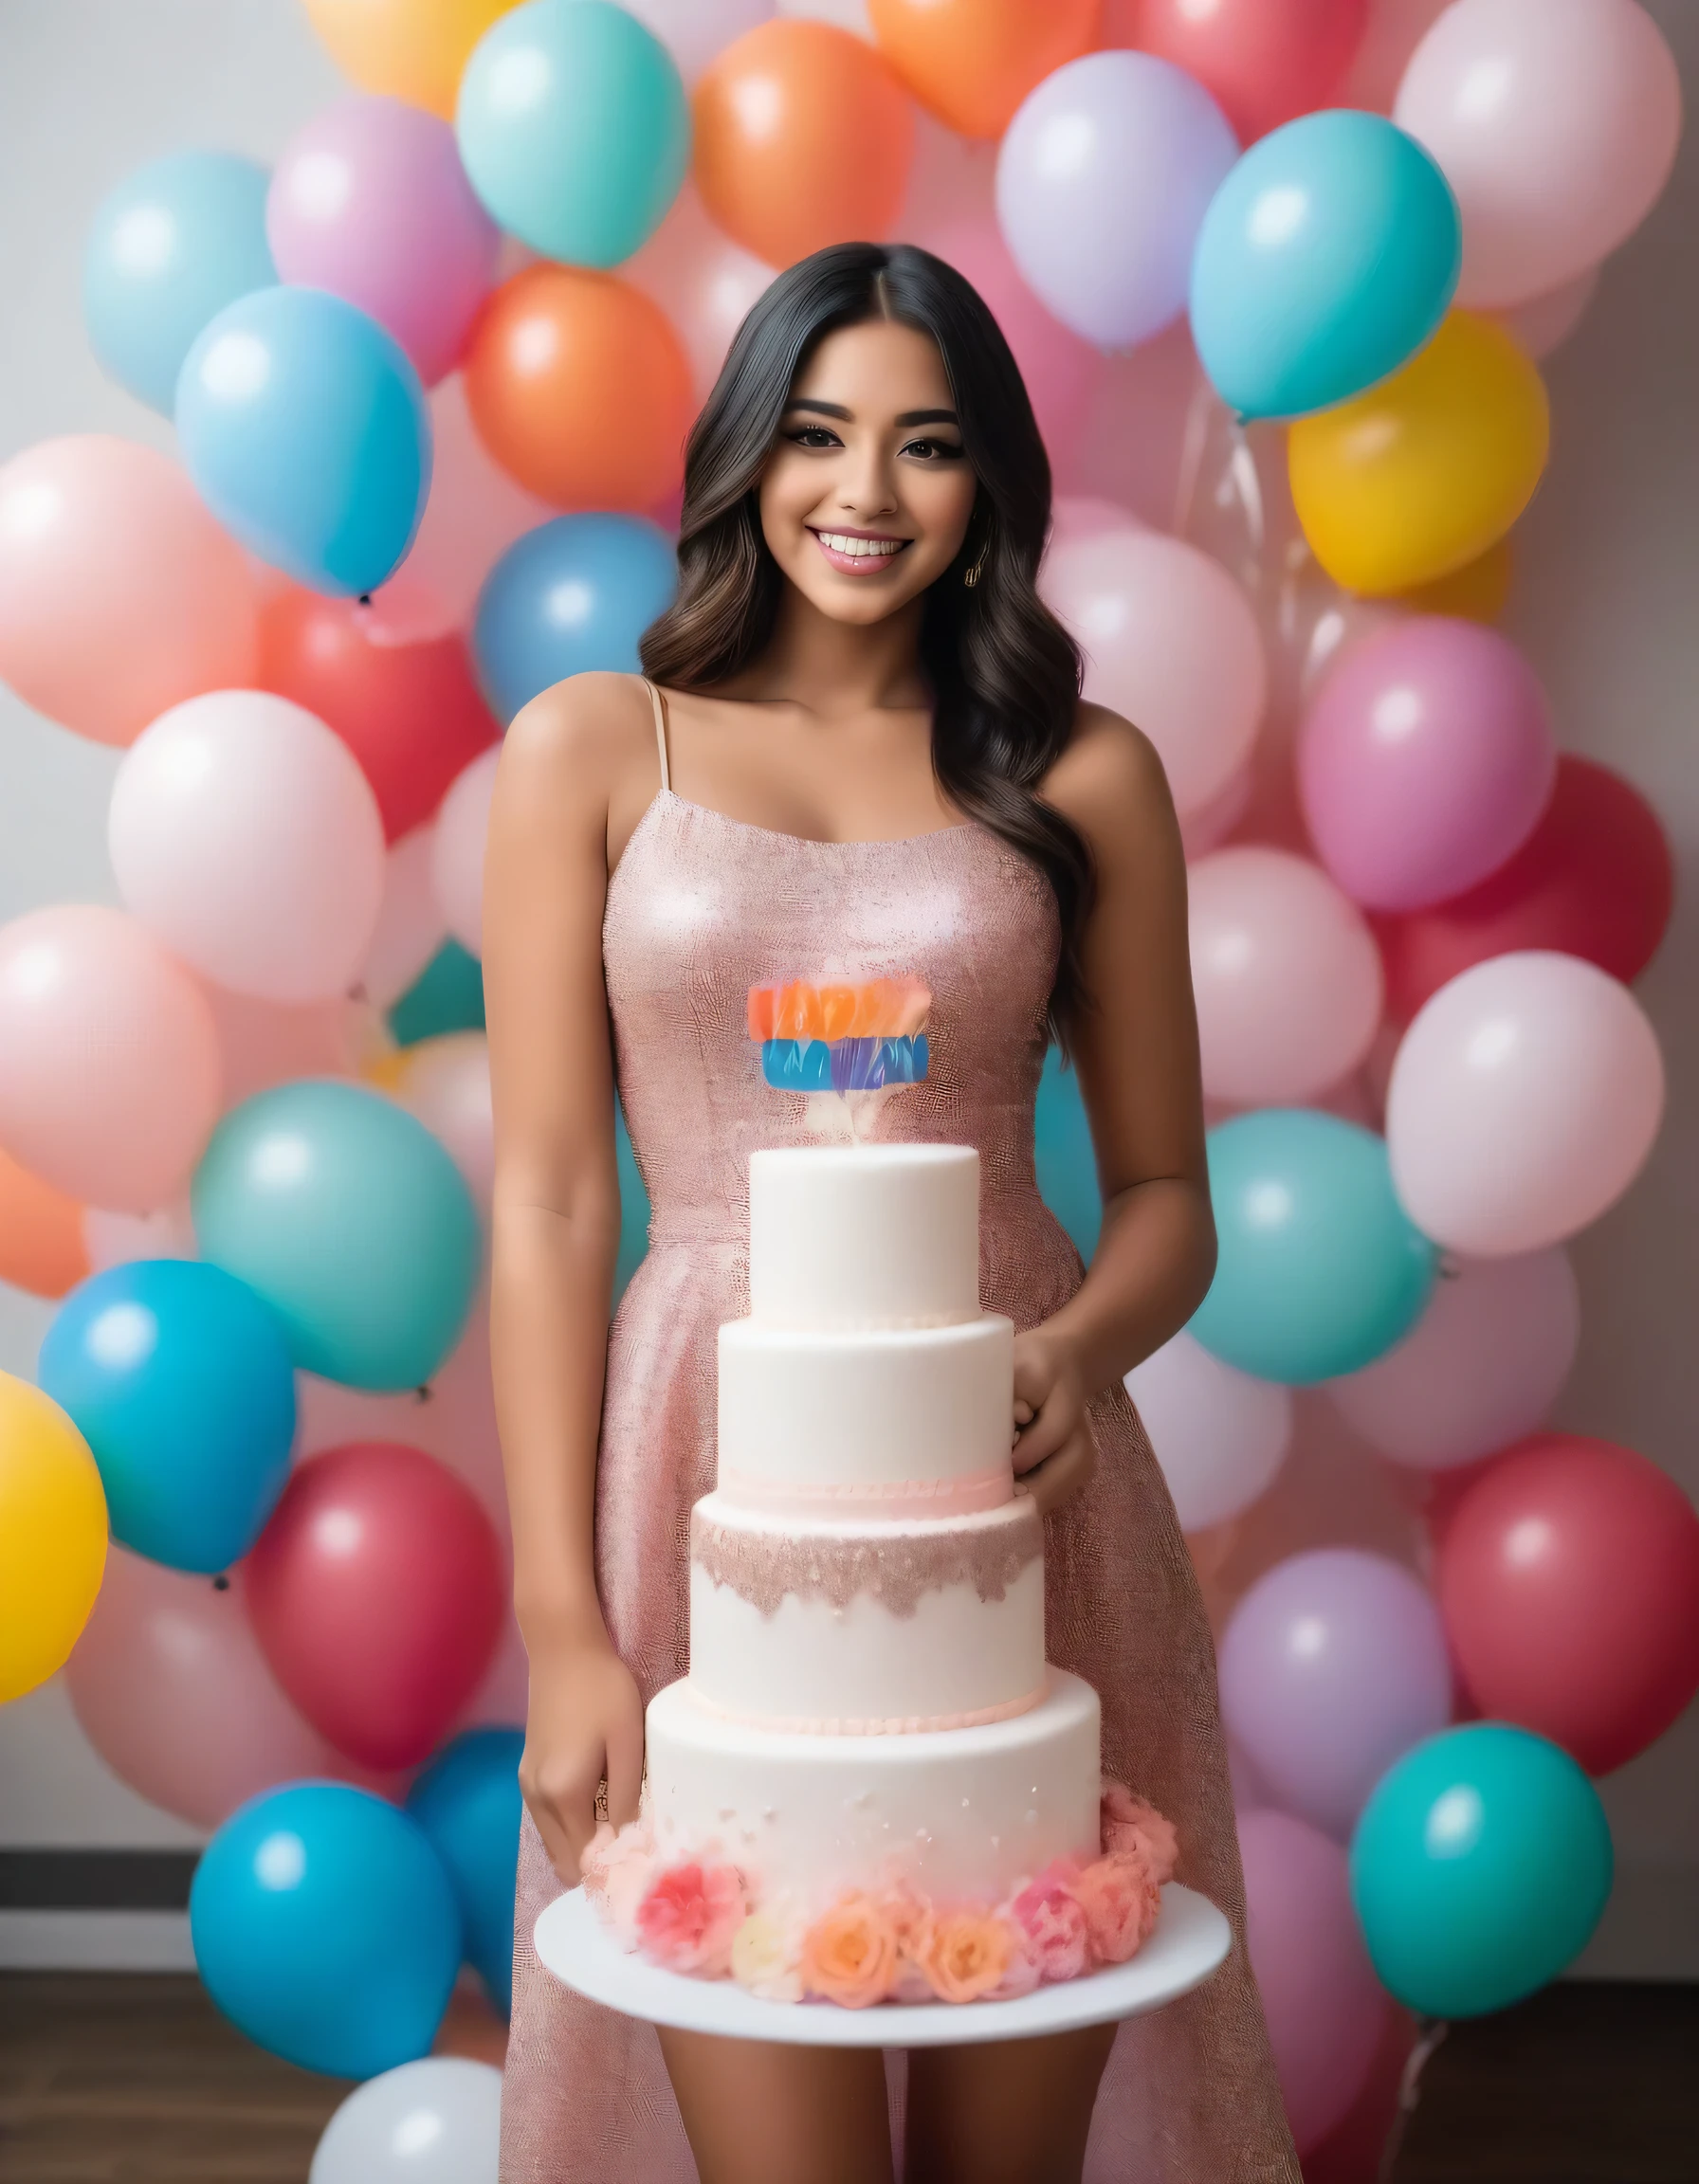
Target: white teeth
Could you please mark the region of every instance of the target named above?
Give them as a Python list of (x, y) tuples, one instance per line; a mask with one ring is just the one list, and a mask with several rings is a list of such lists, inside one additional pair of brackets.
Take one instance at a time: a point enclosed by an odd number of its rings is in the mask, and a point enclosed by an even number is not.
[(889, 557), (899, 551), (904, 541), (893, 539), (873, 539), (858, 537), (848, 535), (819, 533), (823, 544), (849, 557)]

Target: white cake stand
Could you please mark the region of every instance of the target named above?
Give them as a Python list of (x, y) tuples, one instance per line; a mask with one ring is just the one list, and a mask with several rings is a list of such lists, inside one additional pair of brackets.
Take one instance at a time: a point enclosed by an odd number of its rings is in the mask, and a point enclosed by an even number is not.
[(1046, 1986), (1020, 1999), (967, 2005), (889, 2004), (856, 2010), (817, 2002), (789, 2004), (759, 1999), (729, 1980), (703, 1980), (668, 1972), (620, 1949), (579, 1887), (554, 1902), (536, 1921), (535, 1943), (539, 1959), (556, 1977), (588, 1998), (628, 2015), (675, 2029), (730, 2038), (815, 2046), (892, 2048), (962, 2045), (1041, 2036), (1131, 2017), (1159, 2009), (1202, 1984), (1224, 1961), (1233, 1940), (1228, 1921), (1209, 1899), (1172, 1882), (1162, 1889), (1162, 1910), (1156, 1930), (1132, 1960), (1073, 1980)]

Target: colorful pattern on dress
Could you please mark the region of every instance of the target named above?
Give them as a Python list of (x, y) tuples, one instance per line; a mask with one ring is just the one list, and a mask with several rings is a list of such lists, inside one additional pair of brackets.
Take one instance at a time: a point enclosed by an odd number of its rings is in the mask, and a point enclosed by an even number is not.
[(912, 977), (882, 977), (857, 984), (799, 979), (750, 987), (747, 999), (748, 1035), (760, 1045), (764, 1081), (776, 1089), (809, 1093), (864, 1091), (924, 1082), (930, 1065), (926, 1028), (932, 997), (924, 983)]

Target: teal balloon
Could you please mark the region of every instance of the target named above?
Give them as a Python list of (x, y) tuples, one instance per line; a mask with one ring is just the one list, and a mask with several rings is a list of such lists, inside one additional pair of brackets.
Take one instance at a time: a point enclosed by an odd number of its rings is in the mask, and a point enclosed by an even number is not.
[(225, 307), (253, 290), (278, 282), (265, 228), (268, 173), (253, 160), (222, 152), (185, 152), (148, 162), (111, 191), (96, 212), (84, 254), (82, 289), (84, 318), (92, 348), (105, 371), (140, 400), (171, 417), (181, 365), (201, 330)]
[(1221, 1359), (1261, 1378), (1301, 1386), (1354, 1372), (1386, 1351), (1413, 1326), (1428, 1301), (1436, 1269), (1435, 1247), (1412, 1225), (1394, 1193), (1384, 1139), (1373, 1133), (1318, 1111), (1269, 1108), (1234, 1118), (1208, 1135), (1209, 1178), (1218, 1240), (1217, 1268), (1211, 1288), (1190, 1325), (1197, 1339)]
[(414, 982), (389, 1009), (386, 1019), (398, 1045), (408, 1046), (431, 1037), (457, 1031), (485, 1029), (485, 1011), (481, 961), (452, 939), (446, 941)]
[(476, 193), (497, 223), (548, 259), (598, 268), (613, 267), (635, 251), (661, 221), (684, 180), (690, 155), (690, 111), (677, 66), (661, 42), (630, 14), (605, 0), (530, 0), (498, 19), (475, 48), (460, 83), (456, 126), (463, 163)]
[(1461, 228), (1456, 202), (1441, 171), (1424, 149), (1391, 122), (1368, 112), (1331, 110), (1306, 115), (1262, 137), (1233, 167), (1208, 208), (1194, 248), (1189, 314), (1200, 361), (1223, 400), (1244, 417), (1294, 417), (1341, 403), (1393, 373), (1435, 332), (1456, 288), (1461, 262)]
[(635, 1156), (622, 1107), (615, 1104), (616, 1167), (620, 1204), (620, 1231), (613, 1287), (613, 1302), (616, 1307), (648, 1249), (650, 1203)]
[(424, 1386), (452, 1349), (469, 1311), (481, 1268), (483, 1236), (473, 1202), (458, 1169), (436, 1137), (393, 1101), (365, 1087), (338, 1080), (301, 1080), (257, 1094), (227, 1114), (216, 1127), (192, 1181), (192, 1213), (203, 1256), (247, 1283), (281, 1316), (296, 1365), (335, 1381), (377, 1392)]
[(1449, 2018), (1475, 2016), (1508, 2006), (1556, 1977), (1590, 1939), (1611, 1892), (1614, 1859), (1608, 1822), (1595, 1787), (1573, 1758), (1546, 1739), (1511, 1725), (1483, 1721), (1446, 1731), (1407, 1752), (1379, 1782), (1358, 1822), (1349, 1854), (1352, 1896), (1378, 1976), (1397, 1999), (1417, 2013)]
[(1088, 1265), (1095, 1251), (1102, 1227), (1102, 1201), (1093, 1143), (1077, 1079), (1055, 1047), (1048, 1049), (1037, 1093), (1034, 1122), (1034, 1151), (1037, 1180), (1042, 1199), (1062, 1226)]

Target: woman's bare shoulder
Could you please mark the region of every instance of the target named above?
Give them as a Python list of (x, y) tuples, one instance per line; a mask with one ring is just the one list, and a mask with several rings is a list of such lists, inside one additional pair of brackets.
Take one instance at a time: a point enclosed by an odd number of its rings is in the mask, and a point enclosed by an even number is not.
[(1105, 707), (1082, 701), (1077, 707), (1073, 732), (1068, 746), (1044, 779), (1041, 794), (1096, 845), (1108, 838), (1146, 837), (1153, 831), (1170, 830), (1175, 824), (1172, 799), (1162, 763), (1148, 737), (1121, 716)]
[(502, 765), (503, 772), (522, 773), (541, 784), (557, 777), (585, 786), (595, 781), (610, 789), (640, 751), (655, 752), (653, 713), (647, 684), (635, 675), (594, 670), (573, 676), (542, 691), (520, 711), (506, 732)]

